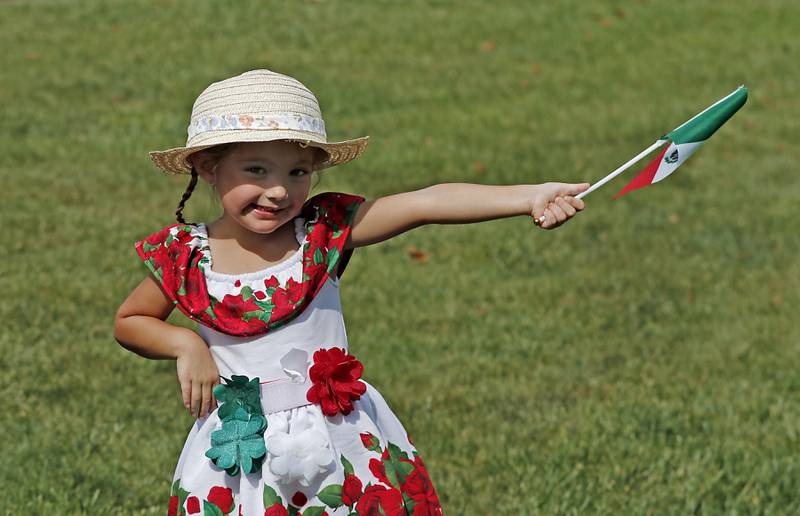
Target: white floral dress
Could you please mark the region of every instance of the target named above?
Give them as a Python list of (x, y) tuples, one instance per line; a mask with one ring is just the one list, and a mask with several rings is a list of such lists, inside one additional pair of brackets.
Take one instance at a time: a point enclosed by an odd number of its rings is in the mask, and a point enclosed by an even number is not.
[[(303, 290), (300, 285), (313, 282), (314, 273), (303, 268), (304, 256), (313, 262), (316, 244), (324, 250), (323, 258), (335, 248), (328, 237), (313, 242), (314, 222), (331, 223), (318, 215), (314, 219), (299, 217), (293, 221), (299, 249), (283, 262), (254, 273), (235, 275), (213, 272), (205, 225), (173, 225), (137, 243), (137, 249), (164, 289), (175, 296), (177, 306), (186, 297), (200, 298), (198, 291), (211, 300), (193, 308), (182, 308), (187, 315), (210, 314), (217, 320), (238, 309), (242, 317), (267, 326), (281, 316), (279, 306), (303, 307), (269, 330), (253, 335), (232, 335), (199, 321), (198, 331), (207, 343), (223, 380), (215, 389), (219, 407), (193, 425), (180, 455), (172, 482), (168, 514), (257, 515), (441, 515), (440, 504), (423, 462), (402, 425), (379, 392), (360, 376), (365, 367), (350, 353), (339, 297), (339, 278), (344, 266), (338, 261), (320, 260), (327, 273), (319, 286)], [(355, 210), (335, 211), (344, 200), (364, 199), (343, 194), (319, 194), (308, 205), (326, 206), (335, 221), (333, 235), (346, 237)], [(191, 284), (191, 267), (175, 268), (183, 273), (172, 276), (167, 263), (181, 262), (173, 248), (180, 243), (198, 252), (198, 258), (189, 260), (203, 273), (202, 290)], [(255, 302), (261, 307), (270, 301), (271, 319), (239, 305)], [(238, 332), (247, 334), (251, 325)]]

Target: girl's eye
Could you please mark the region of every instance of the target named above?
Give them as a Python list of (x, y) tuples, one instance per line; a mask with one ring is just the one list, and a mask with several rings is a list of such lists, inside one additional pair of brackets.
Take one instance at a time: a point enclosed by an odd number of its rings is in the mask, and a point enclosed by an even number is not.
[(297, 172), (300, 173), (296, 175), (300, 176), (307, 175), (308, 173), (310, 173), (305, 170), (301, 169), (297, 169), (293, 172)]
[(255, 174), (260, 174), (264, 172), (265, 170), (261, 167), (256, 166), (252, 167), (248, 167), (246, 170)]

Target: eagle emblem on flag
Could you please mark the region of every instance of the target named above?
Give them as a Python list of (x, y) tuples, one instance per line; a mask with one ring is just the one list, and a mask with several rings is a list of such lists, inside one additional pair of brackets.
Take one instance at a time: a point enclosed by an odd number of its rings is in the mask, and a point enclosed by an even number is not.
[(665, 162), (670, 164), (678, 162), (679, 156), (678, 150), (677, 147), (674, 151), (664, 158)]

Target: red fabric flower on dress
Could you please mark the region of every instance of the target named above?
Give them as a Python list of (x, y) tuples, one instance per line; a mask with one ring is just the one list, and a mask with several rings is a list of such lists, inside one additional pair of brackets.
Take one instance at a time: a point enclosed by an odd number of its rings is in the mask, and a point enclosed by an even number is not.
[(366, 384), (359, 380), (363, 371), (363, 366), (353, 355), (347, 354), (343, 348), (333, 347), (333, 348), (317, 350), (313, 356), (314, 363), (309, 371), (310, 378), (313, 384), (307, 393), (308, 401), (320, 404), (324, 415), (333, 416), (340, 412), (346, 415), (353, 410), (352, 400), (357, 399), (366, 391)]

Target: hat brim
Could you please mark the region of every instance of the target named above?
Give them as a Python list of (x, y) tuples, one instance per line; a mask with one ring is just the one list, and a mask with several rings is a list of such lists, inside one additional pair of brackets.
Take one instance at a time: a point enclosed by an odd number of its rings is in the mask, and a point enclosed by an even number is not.
[(285, 140), (296, 141), (305, 146), (315, 147), (324, 150), (328, 156), (325, 160), (315, 163), (313, 169), (318, 170), (349, 162), (361, 155), (367, 147), (369, 136), (337, 142), (321, 142), (309, 139), (307, 134), (292, 130), (270, 130), (268, 135), (262, 130), (235, 130), (213, 131), (208, 141), (194, 142), (191, 146), (175, 148), (161, 151), (151, 151), (149, 154), (156, 167), (169, 174), (191, 174), (191, 166), (187, 158), (192, 154), (201, 150), (225, 143)]

